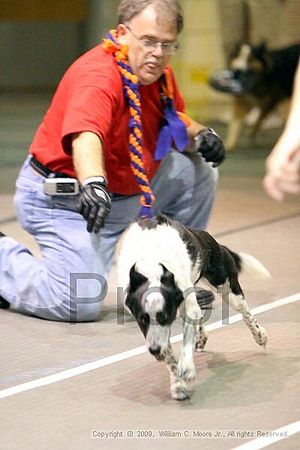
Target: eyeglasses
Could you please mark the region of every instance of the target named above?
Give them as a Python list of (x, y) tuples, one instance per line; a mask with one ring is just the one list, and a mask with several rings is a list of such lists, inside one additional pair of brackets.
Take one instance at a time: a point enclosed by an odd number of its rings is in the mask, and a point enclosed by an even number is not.
[(148, 37), (138, 37), (132, 30), (129, 26), (125, 25), (126, 27), (132, 34), (142, 45), (144, 47), (148, 49), (153, 51), (157, 49), (158, 45), (160, 45), (163, 53), (166, 55), (170, 55), (175, 54), (179, 47), (179, 43), (177, 42), (164, 42), (158, 41), (154, 38)]

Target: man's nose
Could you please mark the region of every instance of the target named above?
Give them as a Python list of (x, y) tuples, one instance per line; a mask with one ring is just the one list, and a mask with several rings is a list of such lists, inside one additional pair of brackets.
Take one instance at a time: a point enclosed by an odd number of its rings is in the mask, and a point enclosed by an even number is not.
[(152, 54), (157, 57), (163, 57), (164, 53), (162, 44), (161, 42), (157, 42), (155, 47), (152, 51)]

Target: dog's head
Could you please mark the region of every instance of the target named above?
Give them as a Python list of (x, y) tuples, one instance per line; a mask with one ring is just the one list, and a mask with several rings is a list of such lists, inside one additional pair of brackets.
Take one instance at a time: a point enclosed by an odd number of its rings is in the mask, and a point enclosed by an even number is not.
[(271, 60), (269, 51), (265, 43), (263, 43), (258, 46), (252, 46), (243, 42), (242, 44), (237, 44), (229, 59), (229, 69), (220, 71), (214, 74), (209, 81), (211, 86), (217, 90), (237, 95), (242, 95), (256, 91), (258, 85), (268, 72), (271, 67)]
[(171, 331), (171, 326), (175, 319), (178, 308), (183, 300), (183, 294), (176, 284), (173, 273), (169, 272), (166, 267), (160, 264), (160, 275), (155, 282), (137, 270), (136, 265), (133, 265), (130, 271), (130, 281), (126, 298), (125, 303), (136, 320), (141, 330), (145, 337), (147, 346), (150, 352), (158, 359), (163, 359), (165, 353), (167, 349)]
[(231, 56), (230, 61), (230, 69), (233, 73), (236, 79), (239, 79), (243, 87), (244, 94), (245, 93), (253, 91), (264, 75), (269, 70), (271, 63), (269, 51), (265, 43), (261, 43), (259, 46), (252, 46), (248, 44), (238, 44)]

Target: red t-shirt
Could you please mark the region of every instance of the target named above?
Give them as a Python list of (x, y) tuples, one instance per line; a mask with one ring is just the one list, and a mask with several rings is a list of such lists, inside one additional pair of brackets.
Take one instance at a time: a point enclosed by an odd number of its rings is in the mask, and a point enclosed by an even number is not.
[[(72, 64), (63, 77), (58, 87), (47, 112), (35, 135), (30, 151), (37, 160), (52, 170), (76, 177), (72, 159), (71, 137), (74, 133), (89, 131), (96, 133), (100, 138), (103, 145), (105, 168), (108, 180), (108, 189), (114, 193), (130, 195), (139, 193), (140, 189), (130, 167), (129, 144), (129, 111), (124, 97), (122, 81), (114, 57), (103, 50), (102, 46), (98, 45), (83, 55)], [(150, 180), (154, 175), (160, 163), (152, 159), (160, 127), (163, 117), (163, 110), (160, 95), (159, 82), (149, 85), (140, 87), (142, 114), (143, 144), (143, 154), (145, 171)], [(176, 84), (173, 72), (169, 66), (174, 88), (174, 98), (175, 108), (179, 111), (184, 111), (184, 102)]]

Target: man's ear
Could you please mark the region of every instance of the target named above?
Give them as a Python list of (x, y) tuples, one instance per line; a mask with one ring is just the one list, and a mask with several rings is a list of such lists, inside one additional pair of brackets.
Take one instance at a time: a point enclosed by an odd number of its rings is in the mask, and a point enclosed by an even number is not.
[(121, 45), (126, 45), (128, 44), (127, 39), (128, 30), (124, 24), (118, 24), (117, 29), (117, 34), (118, 40)]
[(130, 292), (134, 292), (135, 291), (143, 284), (149, 280), (143, 275), (139, 273), (136, 269), (135, 263), (131, 268), (130, 271), (129, 275), (130, 277), (130, 289), (129, 287)]

